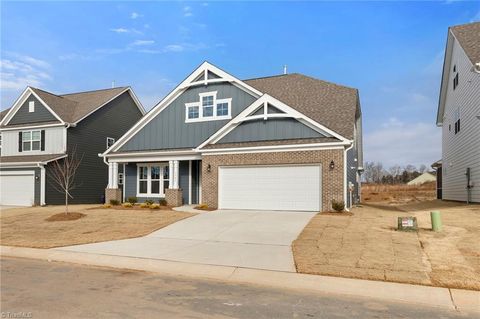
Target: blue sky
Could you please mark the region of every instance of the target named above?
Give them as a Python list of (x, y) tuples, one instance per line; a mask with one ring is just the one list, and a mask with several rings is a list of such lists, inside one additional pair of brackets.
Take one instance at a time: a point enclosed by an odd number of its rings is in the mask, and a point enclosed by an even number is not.
[(8, 108), (28, 84), (56, 93), (64, 93), (110, 87), (113, 80), (117, 86), (131, 85), (148, 110), (205, 59), (242, 79), (280, 74), (287, 63), (289, 72), (297, 72), (359, 89), (363, 114), (365, 159), (383, 162), (385, 166), (430, 163), (440, 158), (440, 129), (434, 125), (445, 43), (448, 26), (480, 20), (480, 2), (443, 1), (435, 2), (1, 2), (1, 109)]

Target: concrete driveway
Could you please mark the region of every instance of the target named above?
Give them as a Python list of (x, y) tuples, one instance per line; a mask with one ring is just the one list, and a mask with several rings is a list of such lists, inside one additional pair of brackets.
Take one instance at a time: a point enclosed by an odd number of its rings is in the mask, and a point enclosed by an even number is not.
[(196, 216), (182, 220), (152, 233), (144, 237), (139, 238), (57, 248), (63, 250), (158, 259), (207, 264), (296, 272), (291, 248), (291, 244), (316, 212), (282, 212), (260, 211), (220, 210), (214, 212), (202, 213)]

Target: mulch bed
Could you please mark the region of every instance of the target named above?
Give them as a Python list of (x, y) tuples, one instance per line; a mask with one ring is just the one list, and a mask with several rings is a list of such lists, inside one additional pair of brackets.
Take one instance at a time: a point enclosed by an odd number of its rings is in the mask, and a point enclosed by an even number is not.
[(140, 207), (140, 205), (135, 205), (131, 207), (124, 207), (121, 205), (112, 205), (111, 207), (107, 208), (101, 206), (89, 208), (87, 210), (107, 209), (124, 210), (143, 210), (141, 211), (150, 210), (155, 211), (160, 210), (164, 210), (162, 211), (168, 210), (168, 211), (172, 210), (172, 206), (161, 206), (158, 208), (153, 209), (153, 208), (146, 207), (144, 208)]
[(59, 213), (51, 216), (45, 219), (45, 221), (51, 222), (60, 221), (70, 221), (77, 220), (86, 216), (86, 214), (75, 212), (71, 212), (67, 213)]
[(321, 215), (325, 215), (340, 216), (353, 216), (354, 214), (350, 212), (345, 211), (343, 212), (336, 212), (329, 211), (325, 212), (318, 213)]
[(195, 206), (194, 209), (198, 210), (209, 211), (213, 211), (217, 209), (208, 207)]

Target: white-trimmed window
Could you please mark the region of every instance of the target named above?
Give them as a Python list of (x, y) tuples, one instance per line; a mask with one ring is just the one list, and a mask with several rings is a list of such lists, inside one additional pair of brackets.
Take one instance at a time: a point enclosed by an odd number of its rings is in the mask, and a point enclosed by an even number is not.
[(111, 147), (115, 142), (115, 139), (110, 137), (107, 137), (106, 140), (106, 147), (107, 149)]
[(41, 131), (39, 130), (33, 130), (31, 131), (22, 131), (22, 151), (39, 151), (41, 148)]
[(165, 197), (165, 189), (167, 189), (169, 184), (169, 169), (168, 164), (138, 164), (137, 171), (137, 197)]
[(33, 101), (29, 101), (29, 112), (34, 112), (35, 110), (35, 102)]
[(185, 123), (193, 122), (197, 122), (215, 120), (220, 120), (231, 119), (231, 98), (223, 99), (217, 99), (217, 92), (215, 91), (213, 92), (199, 93), (199, 101), (197, 102), (186, 103), (186, 118)]

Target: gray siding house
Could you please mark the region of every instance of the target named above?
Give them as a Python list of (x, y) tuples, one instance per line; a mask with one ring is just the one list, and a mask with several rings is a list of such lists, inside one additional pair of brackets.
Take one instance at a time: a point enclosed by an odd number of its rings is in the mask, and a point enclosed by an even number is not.
[[(100, 155), (109, 165), (109, 177), (106, 198), (126, 201), (129, 197), (137, 197), (138, 201), (166, 199), (171, 205), (204, 203), (213, 208), (315, 211), (330, 210), (333, 200), (344, 201), (348, 207), (359, 200), (362, 151), (361, 109), (357, 90), (297, 74), (290, 74), (246, 80), (241, 80), (205, 61), (113, 145)], [(119, 186), (119, 172), (124, 172), (123, 187)]]
[(51, 177), (53, 161), (61, 161), (75, 149), (78, 157), (82, 159), (75, 177), (76, 188), (72, 191), (71, 203), (101, 203), (108, 176), (108, 167), (98, 155), (107, 149), (146, 113), (130, 87), (121, 87), (109, 89), (61, 95), (54, 94), (28, 86), (11, 108), (0, 113), (1, 154), (0, 159), (0, 205), (16, 205), (21, 206), (59, 204), (64, 203), (64, 194), (60, 193)]
[(438, 170), (437, 194), (440, 199), (480, 203), (480, 22), (450, 27), (448, 32), (436, 124), (442, 128), (442, 159), (433, 165)]

